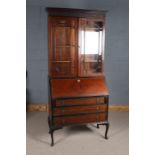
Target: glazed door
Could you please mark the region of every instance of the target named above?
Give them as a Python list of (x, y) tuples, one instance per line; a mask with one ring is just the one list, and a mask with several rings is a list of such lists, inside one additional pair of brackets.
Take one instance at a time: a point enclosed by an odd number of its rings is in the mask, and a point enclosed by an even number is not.
[(81, 18), (79, 21), (79, 46), (80, 44), (79, 53), (79, 76), (87, 77), (88, 76), (98, 76), (103, 75), (103, 59), (104, 41), (104, 32), (105, 34), (104, 28), (104, 24), (103, 19), (93, 19)]
[(52, 77), (72, 77), (76, 76), (77, 72), (77, 48), (77, 27), (78, 23), (77, 22), (77, 18), (67, 17), (51, 17), (51, 19), (49, 20), (51, 23), (49, 29), (51, 29), (49, 38), (50, 37), (53, 37), (48, 39), (51, 41), (48, 43), (52, 45), (48, 47), (51, 49), (49, 55), (49, 72), (51, 73)]

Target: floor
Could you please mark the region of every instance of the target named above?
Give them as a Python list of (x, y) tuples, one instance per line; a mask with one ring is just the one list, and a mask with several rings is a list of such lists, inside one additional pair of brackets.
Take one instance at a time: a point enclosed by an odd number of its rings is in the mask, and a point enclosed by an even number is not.
[(50, 136), (48, 133), (47, 116), (47, 112), (28, 112), (27, 115), (27, 155), (129, 155), (129, 126), (128, 122), (129, 122), (128, 112), (110, 112), (109, 117), (110, 127), (108, 135), (109, 139), (107, 140), (104, 139), (104, 135), (105, 127), (101, 125), (99, 129), (96, 128), (96, 124), (91, 124), (76, 126), (68, 126), (54, 132), (55, 143), (54, 147), (51, 147), (50, 144), (51, 141)]

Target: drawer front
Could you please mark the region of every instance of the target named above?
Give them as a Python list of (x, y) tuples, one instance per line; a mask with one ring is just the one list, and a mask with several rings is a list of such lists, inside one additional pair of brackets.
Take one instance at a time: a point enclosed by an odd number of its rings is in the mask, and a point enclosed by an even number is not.
[(104, 98), (105, 97), (90, 97), (92, 98), (87, 98), (73, 99), (58, 100), (56, 100), (56, 106), (72, 105), (81, 105), (91, 104), (95, 104), (99, 103), (97, 104), (104, 103), (105, 103)]
[(95, 114), (83, 115), (75, 116), (59, 117), (55, 117), (54, 120), (54, 125), (66, 125), (75, 124), (86, 123), (99, 122), (106, 121), (107, 119), (107, 115), (104, 113), (98, 113), (100, 114)]
[(55, 108), (54, 111), (54, 115), (65, 115), (74, 114), (83, 113), (96, 112), (103, 111), (107, 111), (107, 105), (92, 105), (90, 106), (80, 106), (66, 107), (65, 108), (63, 107)]

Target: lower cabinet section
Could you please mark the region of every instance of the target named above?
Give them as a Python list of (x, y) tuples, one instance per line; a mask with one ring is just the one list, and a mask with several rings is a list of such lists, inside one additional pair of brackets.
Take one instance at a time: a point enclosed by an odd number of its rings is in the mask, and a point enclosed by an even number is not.
[(98, 122), (102, 122), (107, 120), (107, 114), (104, 112), (100, 113), (94, 114), (84, 114), (80, 115), (68, 116), (54, 117), (54, 125), (68, 125), (72, 124), (85, 123)]
[(109, 138), (107, 136), (107, 135), (109, 127), (108, 116), (108, 104), (109, 96), (94, 96), (93, 97), (89, 97), (69, 98), (60, 98), (52, 100), (51, 105), (51, 107), (49, 111), (50, 116), (48, 120), (49, 126), (49, 132), (51, 135), (52, 142), (51, 145), (55, 145), (54, 144), (53, 132), (58, 129), (60, 129), (65, 126), (72, 125), (82, 124), (91, 123), (97, 123), (96, 127), (99, 128), (100, 125), (104, 125), (106, 126), (105, 135), (105, 139)]

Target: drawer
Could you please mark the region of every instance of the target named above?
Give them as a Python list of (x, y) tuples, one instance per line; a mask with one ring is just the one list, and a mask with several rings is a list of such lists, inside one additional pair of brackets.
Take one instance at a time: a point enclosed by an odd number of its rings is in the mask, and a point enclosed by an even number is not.
[(74, 114), (90, 112), (91, 112), (106, 111), (107, 109), (107, 105), (104, 105), (100, 104), (102, 105), (98, 105), (84, 106), (79, 106), (67, 107), (63, 107), (55, 108), (54, 111), (54, 115), (65, 115)]
[(87, 123), (98, 122), (102, 122), (107, 120), (107, 115), (104, 113), (100, 113), (98, 114), (94, 114), (84, 115), (72, 116), (62, 117), (58, 117), (54, 118), (54, 125), (67, 125), (74, 124)]
[(105, 97), (92, 97), (88, 98), (82, 98), (78, 99), (80, 98), (76, 99), (70, 99), (60, 100), (56, 100), (56, 106), (72, 105), (81, 105), (92, 104), (96, 104), (105, 103), (104, 98)]

